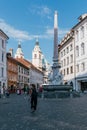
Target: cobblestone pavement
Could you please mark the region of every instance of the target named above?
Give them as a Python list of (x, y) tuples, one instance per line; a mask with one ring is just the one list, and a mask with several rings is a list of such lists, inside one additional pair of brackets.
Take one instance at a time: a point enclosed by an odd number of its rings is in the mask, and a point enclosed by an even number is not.
[(37, 110), (35, 113), (31, 113), (30, 110), (30, 104), (28, 100), (28, 97), (23, 95), (18, 95), (14, 94), (7, 98), (0, 99), (0, 130), (87, 130), (87, 95), (85, 95), (79, 98), (75, 98), (57, 99), (38, 99), (38, 105)]

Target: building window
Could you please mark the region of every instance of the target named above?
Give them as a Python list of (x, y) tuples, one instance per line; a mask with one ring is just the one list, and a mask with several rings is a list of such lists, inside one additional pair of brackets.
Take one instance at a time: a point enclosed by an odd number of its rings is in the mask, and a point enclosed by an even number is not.
[(69, 47), (67, 47), (67, 53), (69, 53)]
[(79, 54), (79, 46), (76, 46), (76, 55), (78, 58)]
[(64, 70), (64, 76), (65, 74), (65, 68)]
[(81, 70), (84, 71), (85, 69), (85, 64), (83, 62), (81, 65)]
[(29, 78), (27, 79), (28, 81), (27, 82), (29, 83)]
[(73, 73), (73, 66), (71, 66), (70, 69), (70, 73)]
[(67, 57), (67, 65), (69, 65), (69, 57)]
[(23, 83), (23, 76), (21, 78)]
[(18, 80), (20, 81), (20, 76), (19, 74)]
[(70, 62), (73, 63), (73, 55), (74, 54), (70, 55)]
[(2, 38), (2, 48), (4, 48), (4, 40)]
[(64, 50), (64, 57), (65, 55), (65, 48)]
[(36, 55), (35, 53), (34, 58), (37, 58), (37, 54)]
[(74, 50), (73, 49), (72, 43), (70, 46), (70, 51)]
[(84, 55), (85, 53), (85, 47), (83, 42), (81, 45), (81, 55)]
[(77, 29), (76, 34), (76, 41), (80, 40), (79, 39), (79, 33)]
[(79, 65), (76, 65), (76, 71), (79, 72)]
[(69, 68), (67, 68), (67, 76), (69, 73)]
[(66, 66), (66, 59), (64, 59), (64, 66)]
[(84, 27), (82, 25), (81, 30), (81, 38), (84, 38)]
[(23, 75), (23, 68), (21, 68), (21, 72)]
[(19, 65), (19, 73), (21, 69)]
[(1, 77), (4, 77), (4, 68), (2, 66), (1, 71)]
[(2, 51), (2, 63), (4, 60), (4, 53)]

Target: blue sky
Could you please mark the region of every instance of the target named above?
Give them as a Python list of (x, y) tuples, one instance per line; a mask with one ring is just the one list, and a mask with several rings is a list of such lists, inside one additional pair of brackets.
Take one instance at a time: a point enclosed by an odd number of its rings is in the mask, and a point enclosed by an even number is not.
[(48, 61), (48, 62), (52, 63), (53, 51), (53, 35), (54, 17), (54, 13), (56, 9), (58, 12), (58, 36), (59, 42), (67, 32), (68, 31), (78, 22), (78, 19), (77, 18), (82, 14), (87, 13), (87, 0), (0, 0), (0, 29), (2, 29), (9, 37), (9, 39), (7, 45), (7, 51), (11, 48), (15, 49), (14, 50), (14, 55), (17, 49), (19, 39), (20, 40), (25, 59), (27, 59), (31, 61), (32, 57), (32, 51), (34, 47), (36, 38), (38, 35), (39, 39), (40, 47), (45, 57)]

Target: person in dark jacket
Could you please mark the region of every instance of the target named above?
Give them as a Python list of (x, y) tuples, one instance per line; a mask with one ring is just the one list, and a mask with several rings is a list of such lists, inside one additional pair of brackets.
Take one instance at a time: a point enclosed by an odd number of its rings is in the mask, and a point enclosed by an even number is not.
[(31, 95), (31, 109), (32, 111), (30, 112), (34, 112), (36, 110), (37, 106), (37, 93), (36, 88), (34, 84), (32, 84)]

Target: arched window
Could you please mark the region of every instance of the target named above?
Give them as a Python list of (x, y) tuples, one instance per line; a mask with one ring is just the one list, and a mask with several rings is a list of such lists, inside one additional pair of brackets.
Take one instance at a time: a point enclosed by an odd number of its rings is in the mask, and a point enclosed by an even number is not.
[(2, 52), (2, 63), (4, 60), (4, 52)]
[(79, 56), (79, 46), (76, 46), (76, 56)]
[(84, 71), (85, 69), (85, 63), (82, 63), (81, 66), (81, 70)]
[(73, 55), (74, 54), (70, 55), (70, 61), (72, 64), (73, 60)]
[(81, 45), (81, 55), (84, 55), (85, 53), (85, 47), (83, 42)]
[(69, 47), (67, 47), (67, 53), (69, 53)]
[(64, 70), (64, 76), (65, 74), (65, 68)]
[(2, 48), (4, 48), (4, 40), (2, 38)]
[(81, 30), (81, 38), (85, 37), (84, 36), (84, 27), (82, 25)]
[(72, 43), (70, 46), (70, 51), (72, 51), (73, 47)]
[(80, 40), (79, 39), (79, 33), (77, 29), (76, 34), (76, 41)]
[(37, 54), (34, 54), (34, 58), (36, 59), (37, 58)]
[(72, 75), (73, 71), (73, 66), (71, 66), (70, 68), (70, 72)]

